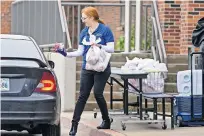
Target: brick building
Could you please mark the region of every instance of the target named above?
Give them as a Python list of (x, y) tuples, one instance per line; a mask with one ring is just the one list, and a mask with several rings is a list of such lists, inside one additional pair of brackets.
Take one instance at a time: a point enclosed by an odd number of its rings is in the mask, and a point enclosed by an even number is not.
[(187, 47), (192, 45), (191, 42), (191, 37), (193, 29), (194, 29), (197, 22), (201, 17), (204, 17), (204, 1), (202, 0), (188, 0), (190, 1), (184, 0), (176, 0), (172, 1), (159, 1), (158, 3), (158, 7), (160, 19), (160, 22), (162, 27), (163, 33), (163, 37), (165, 44), (166, 49), (168, 54), (186, 54), (187, 52)]
[[(186, 54), (187, 52), (187, 47), (192, 45), (191, 44), (191, 34), (198, 20), (199, 19), (204, 16), (204, 1), (202, 0), (188, 0), (190, 1), (173, 0), (169, 1), (165, 0), (159, 0), (158, 3), (158, 7), (161, 26), (162, 27), (163, 37), (166, 49), (168, 54)], [(118, 40), (121, 35), (123, 35), (124, 31), (123, 27), (124, 25), (122, 20), (123, 18), (121, 11), (122, 9), (119, 7), (100, 7), (102, 6), (98, 7), (99, 13), (102, 18), (112, 29), (114, 33), (116, 41)], [(11, 2), (13, 1), (1, 1), (1, 33), (10, 33), (11, 31)], [(111, 2), (117, 2), (120, 0), (115, 0)], [(147, 1), (145, 1), (145, 3), (150, 3)], [(98, 0), (94, 0), (92, 1), (96, 1)]]
[(1, 1), (1, 27), (0, 29), (1, 33), (10, 33), (11, 29), (11, 14), (10, 10), (12, 1)]

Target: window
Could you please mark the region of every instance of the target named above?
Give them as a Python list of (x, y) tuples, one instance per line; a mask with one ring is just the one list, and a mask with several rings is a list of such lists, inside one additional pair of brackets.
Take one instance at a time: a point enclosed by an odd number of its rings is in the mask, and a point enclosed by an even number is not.
[(14, 57), (31, 58), (36, 58), (42, 60), (43, 60), (43, 59), (39, 51), (36, 46), (32, 41), (26, 40), (7, 39), (0, 39), (1, 45), (1, 57)]

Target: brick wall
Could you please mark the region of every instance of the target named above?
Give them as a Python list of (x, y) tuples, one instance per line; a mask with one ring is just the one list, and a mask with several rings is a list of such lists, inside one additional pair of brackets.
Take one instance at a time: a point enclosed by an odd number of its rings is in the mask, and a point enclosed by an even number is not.
[(158, 4), (158, 9), (161, 25), (161, 26), (163, 33), (164, 45), (165, 43), (166, 49), (168, 54), (178, 54), (181, 52), (179, 51), (180, 45), (180, 33), (181, 13), (180, 1), (176, 2), (172, 1), (159, 1)]
[[(124, 35), (124, 31), (120, 31), (119, 28), (121, 27), (121, 23), (119, 22), (121, 22), (120, 17), (121, 9), (120, 7), (112, 6), (96, 6), (97, 9), (99, 13), (100, 19), (104, 21), (104, 23), (110, 27), (114, 35), (114, 38), (116, 42), (122, 34), (123, 35)], [(121, 1), (119, 0), (114, 0), (110, 1), (104, 0), (93, 0), (93, 2), (104, 4), (102, 3), (117, 3)]]
[(1, 1), (1, 25), (0, 32), (6, 34), (10, 33), (11, 29), (11, 14), (10, 9), (12, 1)]
[(192, 45), (191, 42), (191, 38), (192, 32), (198, 20), (199, 19), (204, 16), (204, 1), (200, 1), (196, 0), (192, 1), (171, 0), (172, 1), (163, 0), (159, 0), (158, 3), (159, 15), (163, 33), (163, 37), (166, 49), (168, 54), (187, 54), (187, 48)]
[(181, 41), (180, 54), (186, 54), (187, 52), (187, 47), (192, 45), (192, 33), (193, 29), (195, 29), (196, 24), (199, 19), (204, 16), (204, 1), (186, 1), (182, 1), (182, 3), (181, 5), (183, 10), (182, 11), (182, 15), (181, 34)]
[(104, 21), (106, 25), (110, 26), (111, 29), (114, 35), (115, 41), (117, 41), (118, 40), (120, 36), (124, 34), (124, 31), (119, 31), (121, 30), (117, 29), (121, 27), (120, 13), (122, 12), (120, 12), (121, 8), (120, 7), (106, 6), (107, 7), (101, 6), (99, 6), (95, 8), (99, 9), (98, 10), (100, 18)]

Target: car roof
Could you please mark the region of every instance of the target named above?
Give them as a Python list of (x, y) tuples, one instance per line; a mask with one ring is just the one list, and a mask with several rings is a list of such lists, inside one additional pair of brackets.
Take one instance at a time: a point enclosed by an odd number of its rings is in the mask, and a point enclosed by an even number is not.
[(27, 36), (21, 35), (7, 34), (0, 34), (0, 39), (9, 39), (22, 40), (32, 40)]

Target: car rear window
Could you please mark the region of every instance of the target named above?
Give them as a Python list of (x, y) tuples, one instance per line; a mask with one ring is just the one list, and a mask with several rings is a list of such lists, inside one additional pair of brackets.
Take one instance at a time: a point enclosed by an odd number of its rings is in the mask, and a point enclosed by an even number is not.
[(32, 41), (27, 40), (23, 40), (7, 39), (0, 39), (1, 47), (1, 52), (0, 56), (3, 57), (15, 57), (30, 58), (34, 58), (38, 59), (43, 60), (42, 55), (41, 57), (40, 53)]

